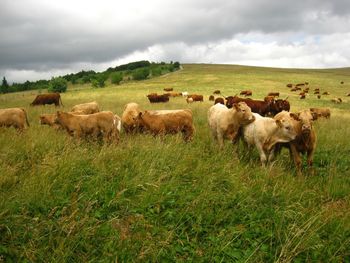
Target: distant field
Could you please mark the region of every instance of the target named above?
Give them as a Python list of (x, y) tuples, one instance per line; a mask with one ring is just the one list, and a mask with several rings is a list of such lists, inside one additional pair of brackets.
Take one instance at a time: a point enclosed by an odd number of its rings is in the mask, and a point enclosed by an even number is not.
[[(139, 261), (164, 262), (182, 261), (217, 262), (350, 262), (350, 97), (344, 96), (350, 92), (350, 68), (317, 70), (282, 69), (236, 66), (230, 65), (184, 64), (182, 70), (149, 80), (93, 89), (88, 85), (71, 85), (66, 93), (62, 94), (63, 110), (69, 111), (73, 105), (96, 100), (104, 110), (110, 110), (121, 116), (125, 103), (136, 102), (144, 109), (170, 109), (189, 108), (193, 109), (196, 132), (193, 142), (183, 143), (181, 136), (166, 136), (164, 141), (149, 135), (127, 135), (122, 132), (120, 144), (108, 146), (93, 142), (78, 142), (63, 133), (39, 124), (39, 114), (56, 112), (55, 106), (29, 107), (38, 91), (33, 91), (0, 95), (0, 108), (22, 107), (27, 110), (31, 127), (23, 134), (17, 134), (14, 129), (0, 128), (0, 262), (116, 262)], [(332, 115), (330, 120), (320, 120), (314, 123), (318, 138), (313, 170), (309, 171), (304, 164), (303, 178), (297, 178), (287, 150), (283, 152), (269, 168), (261, 168), (257, 151), (248, 156), (240, 144), (238, 149), (227, 142), (221, 152), (211, 139), (207, 123), (207, 111), (212, 104), (208, 98), (218, 88), (225, 96), (234, 95), (245, 89), (252, 89), (254, 99), (262, 99), (269, 91), (279, 91), (282, 99), (289, 96), (292, 111), (315, 107), (330, 107)], [(151, 92), (163, 93), (165, 87), (172, 87), (176, 91), (202, 94), (206, 97), (203, 103), (187, 104), (184, 98), (171, 98), (167, 104), (150, 104), (145, 96)], [(304, 101), (287, 88), (286, 83), (309, 82), (310, 91), (317, 87), (332, 94), (319, 99), (311, 92)], [(343, 98), (343, 104), (334, 104), (329, 100), (336, 97)]]

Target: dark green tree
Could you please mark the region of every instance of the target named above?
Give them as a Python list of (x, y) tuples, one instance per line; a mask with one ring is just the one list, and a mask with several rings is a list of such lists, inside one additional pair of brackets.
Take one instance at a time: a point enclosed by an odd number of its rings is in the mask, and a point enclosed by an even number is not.
[(48, 91), (51, 92), (57, 92), (61, 93), (66, 91), (67, 89), (67, 80), (61, 77), (55, 77), (57, 78), (52, 78), (49, 85)]
[(3, 77), (2, 84), (0, 88), (0, 92), (2, 93), (6, 93), (9, 92), (10, 88), (10, 87), (5, 77)]
[(123, 74), (120, 72), (117, 72), (113, 73), (110, 75), (111, 79), (111, 83), (114, 84), (115, 84), (119, 85), (122, 80), (123, 80)]

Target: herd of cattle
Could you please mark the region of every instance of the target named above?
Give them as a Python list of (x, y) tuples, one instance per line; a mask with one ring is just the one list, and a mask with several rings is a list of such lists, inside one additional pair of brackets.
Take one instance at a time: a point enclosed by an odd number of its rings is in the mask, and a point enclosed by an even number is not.
[[(307, 163), (311, 167), (316, 144), (316, 134), (311, 122), (321, 117), (330, 118), (330, 110), (326, 108), (312, 108), (295, 113), (290, 112), (290, 105), (287, 99), (276, 99), (280, 93), (270, 93), (262, 100), (256, 100), (234, 96), (216, 98), (214, 105), (210, 107), (207, 114), (208, 122), (213, 139), (222, 147), (226, 139), (236, 144), (240, 139), (248, 146), (255, 146), (259, 153), (262, 166), (273, 160), (282, 147), (289, 148), (291, 156), (295, 163), (298, 173), (301, 173), (301, 154), (307, 153)], [(71, 136), (78, 138), (90, 137), (95, 139), (102, 138), (106, 143), (118, 142), (122, 125), (125, 133), (148, 132), (154, 135), (160, 135), (182, 133), (184, 141), (189, 141), (193, 138), (195, 131), (192, 109), (164, 110), (142, 110), (138, 104), (133, 102), (126, 104), (121, 118), (117, 115), (110, 111), (101, 111), (97, 101), (75, 105), (70, 112), (58, 111), (54, 114), (40, 114), (40, 121), (41, 125), (48, 125), (58, 130), (64, 130)], [(29, 124), (26, 111), (21, 108), (0, 109), (0, 126), (13, 127), (19, 130), (25, 129)], [(168, 88), (168, 94), (158, 95), (154, 93), (147, 95), (150, 102), (162, 102), (169, 101), (169, 97), (185, 96), (188, 103), (195, 101), (203, 101), (203, 95), (171, 92)], [(38, 95), (31, 104), (32, 106), (50, 104), (63, 105), (59, 93)], [(250, 96), (252, 91), (244, 92), (244, 96)], [(221, 94), (218, 89), (213, 94)]]

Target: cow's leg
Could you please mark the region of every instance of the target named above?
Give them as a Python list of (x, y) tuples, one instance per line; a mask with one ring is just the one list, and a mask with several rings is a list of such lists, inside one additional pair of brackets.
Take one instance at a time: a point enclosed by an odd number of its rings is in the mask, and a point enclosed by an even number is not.
[(258, 144), (257, 142), (256, 147), (259, 153), (261, 164), (264, 168), (266, 165), (267, 159), (266, 154), (263, 148), (263, 145), (259, 143)]
[(294, 145), (295, 144), (290, 144), (290, 148), (294, 162), (294, 163), (296, 167), (298, 176), (301, 176), (302, 175), (301, 170), (301, 162), (302, 160), (300, 154)]
[(222, 149), (224, 145), (224, 140), (222, 132), (217, 132), (217, 138), (219, 145), (220, 149)]
[(314, 146), (313, 148), (308, 150), (307, 153), (307, 163), (309, 167), (312, 167), (313, 165), (313, 160), (314, 150)]

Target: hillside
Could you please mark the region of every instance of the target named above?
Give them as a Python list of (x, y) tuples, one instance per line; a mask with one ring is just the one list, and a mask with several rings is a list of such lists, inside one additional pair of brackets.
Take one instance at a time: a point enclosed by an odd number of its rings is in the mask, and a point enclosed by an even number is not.
[[(128, 81), (119, 85), (108, 84), (103, 88), (93, 88), (88, 84), (69, 84), (67, 92), (61, 95), (64, 106), (58, 110), (68, 111), (76, 104), (96, 100), (104, 110), (109, 110), (121, 116), (125, 103), (136, 102), (144, 109), (171, 109), (190, 108), (193, 112), (196, 132), (192, 142), (184, 144), (180, 135), (166, 136), (164, 140), (143, 134), (127, 135), (122, 132), (119, 145), (104, 145), (98, 142), (73, 140), (65, 133), (39, 124), (39, 114), (58, 111), (54, 106), (29, 107), (38, 90), (0, 95), (0, 107), (22, 107), (27, 110), (31, 127), (21, 135), (13, 129), (0, 128), (0, 261), (59, 262), (121, 262), (136, 261), (169, 262), (178, 261), (225, 262), (350, 262), (350, 256), (350, 96), (350, 68), (336, 69), (278, 69), (230, 65), (184, 64), (182, 70), (142, 81)], [(221, 151), (211, 138), (207, 122), (207, 112), (212, 103), (207, 98), (217, 88), (226, 96), (236, 94), (245, 89), (253, 90), (252, 98), (261, 99), (270, 91), (279, 91), (282, 99), (288, 96), (293, 111), (314, 107), (330, 107), (332, 114), (330, 120), (317, 120), (314, 124), (317, 134), (317, 146), (312, 171), (304, 163), (302, 179), (297, 177), (287, 149), (267, 168), (261, 168), (257, 151), (244, 151), (242, 143), (237, 147), (227, 142)], [(173, 87), (174, 91), (204, 94), (204, 102), (187, 104), (184, 98), (172, 98), (165, 104), (149, 104), (146, 95), (152, 92), (162, 93), (166, 87)], [(286, 87), (287, 83), (300, 83), (309, 82), (310, 91), (317, 87), (331, 94), (318, 99), (312, 92), (304, 101)], [(330, 100), (335, 97), (344, 99), (342, 104), (333, 104)]]

